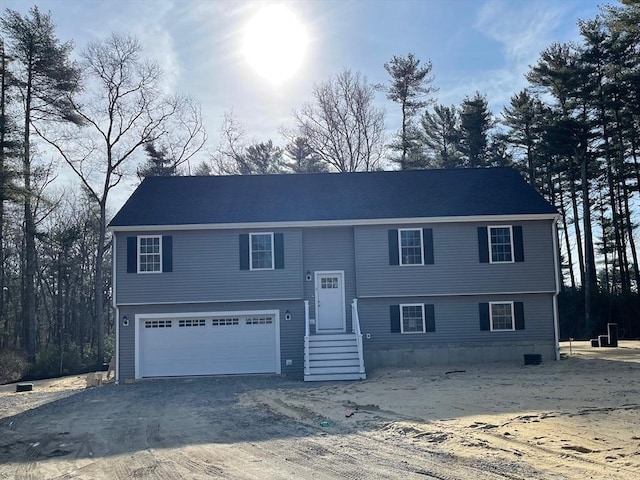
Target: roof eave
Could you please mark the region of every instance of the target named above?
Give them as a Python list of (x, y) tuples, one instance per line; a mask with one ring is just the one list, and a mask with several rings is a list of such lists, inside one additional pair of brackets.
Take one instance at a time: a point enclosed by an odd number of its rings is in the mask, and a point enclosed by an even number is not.
[(496, 215), (452, 216), (367, 219), (321, 220), (299, 221), (255, 222), (219, 223), (140, 225), (109, 225), (108, 230), (113, 232), (126, 231), (193, 230), (211, 230), (234, 229), (267, 228), (316, 227), (328, 227), (368, 225), (387, 225), (425, 223), (427, 224), (469, 222), (501, 222), (547, 220), (556, 220), (560, 218), (559, 213), (545, 213), (541, 214), (518, 214)]

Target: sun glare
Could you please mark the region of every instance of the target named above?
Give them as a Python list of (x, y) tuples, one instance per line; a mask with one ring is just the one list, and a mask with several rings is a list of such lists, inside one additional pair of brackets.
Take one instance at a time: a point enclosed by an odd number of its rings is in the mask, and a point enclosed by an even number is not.
[(289, 9), (281, 5), (271, 5), (261, 9), (249, 20), (244, 33), (243, 51), (250, 65), (264, 78), (275, 84), (281, 83), (294, 75), (299, 68), (303, 60), (307, 44), (307, 36), (304, 26)]

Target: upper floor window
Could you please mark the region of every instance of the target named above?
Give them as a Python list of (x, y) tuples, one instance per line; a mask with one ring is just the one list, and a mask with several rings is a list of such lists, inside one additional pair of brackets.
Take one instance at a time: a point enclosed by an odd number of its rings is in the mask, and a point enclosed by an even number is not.
[(250, 260), (251, 270), (255, 270), (274, 269), (274, 262), (273, 233), (252, 233), (250, 236)]
[(497, 226), (479, 226), (477, 229), (478, 237), (479, 259), (480, 263), (503, 263), (524, 262), (524, 252), (523, 229), (522, 225), (499, 225)]
[(143, 273), (162, 272), (162, 236), (138, 236), (138, 272)]
[(431, 228), (405, 228), (403, 229), (394, 229), (388, 230), (389, 265), (426, 265), (434, 263), (434, 251), (433, 232)]
[(271, 232), (259, 232), (261, 233), (239, 234), (239, 264), (240, 270), (277, 270), (285, 268), (284, 249), (284, 234)]
[(421, 265), (424, 263), (423, 254), (422, 233), (422, 229), (400, 229), (399, 232), (400, 256), (400, 261), (401, 265)]
[(131, 236), (126, 238), (126, 269), (127, 273), (150, 273), (173, 272), (173, 237), (170, 235), (141, 235), (139, 236)]
[(488, 227), (490, 250), (490, 263), (509, 262), (513, 262), (512, 226), (497, 226), (495, 227)]

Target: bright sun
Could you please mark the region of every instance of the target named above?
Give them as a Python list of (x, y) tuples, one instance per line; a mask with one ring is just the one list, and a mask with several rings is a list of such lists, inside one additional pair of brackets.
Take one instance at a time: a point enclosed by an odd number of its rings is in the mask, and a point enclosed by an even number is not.
[(275, 84), (279, 84), (294, 75), (302, 63), (307, 44), (307, 35), (304, 27), (292, 12), (282, 5), (271, 5), (261, 9), (251, 18), (246, 27), (244, 36), (243, 51), (250, 65), (263, 77)]

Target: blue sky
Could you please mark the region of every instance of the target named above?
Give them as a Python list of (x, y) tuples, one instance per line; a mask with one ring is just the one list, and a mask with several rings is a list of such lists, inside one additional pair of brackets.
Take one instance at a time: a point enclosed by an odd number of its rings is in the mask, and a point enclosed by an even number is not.
[[(291, 111), (310, 99), (313, 82), (325, 80), (346, 67), (363, 73), (372, 84), (389, 80), (382, 65), (393, 56), (412, 52), (422, 61), (432, 60), (438, 103), (459, 104), (464, 97), (478, 91), (487, 95), (492, 109), (499, 112), (508, 99), (525, 85), (524, 75), (541, 50), (553, 42), (564, 42), (578, 39), (576, 23), (579, 18), (593, 18), (598, 12), (598, 5), (617, 2), (610, 0), (318, 0), (272, 2), (264, 1), (168, 0), (52, 0), (44, 1), (4, 0), (3, 6), (24, 12), (33, 4), (51, 12), (61, 41), (73, 40), (78, 49), (115, 31), (135, 35), (141, 40), (147, 54), (160, 62), (166, 73), (167, 88), (194, 96), (201, 104), (209, 136), (209, 150), (215, 149), (223, 113), (233, 110), (235, 117), (245, 125), (250, 137), (260, 142), (272, 138), (277, 145), (283, 143), (277, 130), (291, 121)], [(269, 3), (285, 4), (306, 27), (309, 38), (307, 53), (301, 68), (295, 76), (279, 86), (272, 85), (257, 76), (240, 52), (243, 27), (254, 13)], [(399, 117), (396, 107), (379, 94), (378, 101), (387, 110), (387, 126), (391, 132), (397, 129)]]

